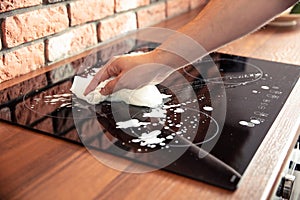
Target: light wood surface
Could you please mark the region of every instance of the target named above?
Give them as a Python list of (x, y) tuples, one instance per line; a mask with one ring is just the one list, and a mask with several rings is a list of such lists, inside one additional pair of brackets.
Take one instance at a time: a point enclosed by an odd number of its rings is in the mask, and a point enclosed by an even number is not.
[[(300, 107), (300, 81), (293, 92), (281, 112), (246, 171), (238, 189), (234, 192), (227, 191), (210, 185), (160, 170), (154, 172), (142, 174), (132, 174), (120, 172), (107, 167), (99, 162), (83, 147), (54, 138), (43, 135), (21, 128), (0, 122), (0, 199), (121, 199), (231, 199), (264, 199), (268, 198), (292, 148), (296, 141), (299, 132), (300, 116), (298, 111)], [(220, 49), (221, 52), (230, 53), (264, 59), (300, 65), (300, 26), (290, 28), (266, 27), (250, 35), (240, 39)], [(159, 26), (176, 29), (194, 17), (197, 11), (163, 22)], [(0, 85), (1, 88), (21, 80), (20, 78), (13, 81)]]

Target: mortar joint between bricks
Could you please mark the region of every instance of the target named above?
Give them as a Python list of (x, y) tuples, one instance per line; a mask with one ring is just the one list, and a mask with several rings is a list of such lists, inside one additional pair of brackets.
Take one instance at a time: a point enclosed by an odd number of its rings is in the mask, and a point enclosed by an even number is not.
[(1, 42), (0, 40), (1, 44), (0, 46), (2, 47), (0, 50), (0, 51), (4, 50), (2, 49), (5, 48), (4, 41), (4, 34), (3, 30), (2, 26), (3, 28), (4, 19), (1, 19), (0, 17), (0, 35), (1, 39), (0, 37)]

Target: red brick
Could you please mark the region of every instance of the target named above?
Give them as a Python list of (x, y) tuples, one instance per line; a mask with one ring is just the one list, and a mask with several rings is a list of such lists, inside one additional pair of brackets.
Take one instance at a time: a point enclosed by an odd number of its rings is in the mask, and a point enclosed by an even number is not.
[(2, 67), (0, 62), (1, 69), (0, 74), (0, 82), (25, 74), (29, 72), (37, 69), (45, 65), (44, 58), (44, 44), (42, 43), (38, 43), (33, 45), (21, 48), (12, 52), (5, 54), (3, 60), (2, 65)]
[(65, 1), (67, 0), (47, 0), (48, 3), (55, 3)]
[(134, 9), (140, 7), (145, 6), (150, 4), (150, 0), (115, 0), (116, 2), (115, 7), (115, 11), (117, 12), (126, 11), (132, 9)]
[(189, 1), (183, 0), (168, 0), (167, 3), (167, 16), (168, 18), (173, 17), (178, 15), (189, 11)]
[(70, 4), (70, 10), (71, 24), (72, 26), (84, 23), (86, 22), (98, 20), (108, 16), (114, 14), (114, 0), (80, 0), (82, 1), (78, 1), (71, 3)]
[(37, 5), (42, 4), (43, 1), (41, 0), (29, 0), (31, 1), (25, 0), (0, 0), (0, 13), (8, 11), (13, 10), (20, 8), (28, 7)]
[(58, 7), (53, 7), (45, 9), (41, 9), (26, 13), (13, 16), (6, 18), (3, 24), (4, 34), (4, 45), (7, 47), (13, 47), (23, 43), (27, 42), (53, 34), (68, 28), (69, 22), (66, 6), (60, 6)]
[(197, 8), (201, 6), (204, 6), (207, 2), (209, 0), (190, 0), (190, 8), (193, 9)]
[(51, 38), (47, 41), (46, 50), (46, 56), (49, 61), (53, 61), (57, 60), (76, 54), (85, 50), (87, 49), (85, 48), (91, 47), (97, 44), (98, 43), (97, 38), (96, 24), (88, 24), (86, 25), (80, 26), (77, 28), (73, 29), (70, 31), (59, 36)]
[(128, 12), (118, 15), (117, 15), (111, 18), (106, 19), (100, 22), (98, 28), (98, 34), (99, 40), (104, 41), (112, 38), (121, 34), (129, 32), (129, 31), (137, 29), (136, 13), (132, 12)]
[(145, 27), (158, 23), (162, 21), (166, 18), (166, 6), (165, 2), (159, 2), (161, 3), (154, 4), (150, 6), (137, 11), (137, 15), (138, 27), (141, 28)]
[(0, 83), (4, 81), (8, 80), (12, 78), (12, 76), (6, 72), (5, 67), (3, 62), (4, 60), (4, 56), (2, 55), (0, 55)]
[(3, 62), (3, 58), (4, 60), (3, 55), (0, 55), (0, 69), (2, 69), (4, 65)]

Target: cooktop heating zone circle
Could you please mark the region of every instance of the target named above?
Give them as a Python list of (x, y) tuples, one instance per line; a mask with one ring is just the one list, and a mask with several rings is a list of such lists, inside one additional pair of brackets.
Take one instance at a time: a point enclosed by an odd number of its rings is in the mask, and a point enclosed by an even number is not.
[(213, 65), (217, 66), (220, 72), (221, 76), (215, 77), (212, 75), (207, 74), (206, 78), (197, 77), (189, 72), (186, 68), (183, 69), (186, 74), (196, 79), (198, 79), (207, 83), (222, 84), (227, 88), (232, 88), (245, 85), (256, 82), (263, 78), (264, 73), (262, 69), (255, 65), (249, 62), (245, 59), (237, 58), (239, 59), (223, 58), (216, 58), (218, 59), (210, 60), (199, 61), (193, 66), (200, 71), (205, 71)]

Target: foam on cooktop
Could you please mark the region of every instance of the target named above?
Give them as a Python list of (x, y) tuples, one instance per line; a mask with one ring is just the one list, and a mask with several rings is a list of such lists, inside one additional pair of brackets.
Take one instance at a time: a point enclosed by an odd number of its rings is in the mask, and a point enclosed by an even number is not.
[(133, 90), (127, 89), (123, 89), (116, 92), (110, 95), (106, 96), (103, 95), (99, 92), (111, 79), (106, 80), (100, 83), (95, 90), (89, 93), (88, 95), (84, 96), (84, 92), (87, 86), (93, 78), (91, 75), (86, 78), (78, 76), (75, 76), (74, 79), (73, 84), (70, 90), (79, 98), (91, 104), (99, 104), (100, 102), (107, 101), (118, 102), (122, 101), (128, 104), (138, 106), (142, 106), (154, 108), (162, 105), (164, 96), (165, 95), (161, 94), (155, 85), (147, 85), (141, 88)]

